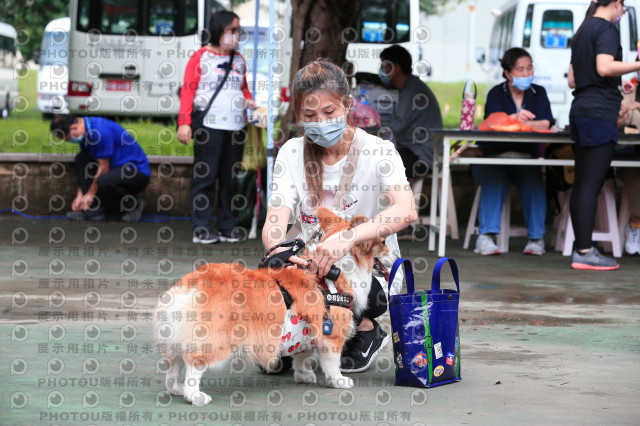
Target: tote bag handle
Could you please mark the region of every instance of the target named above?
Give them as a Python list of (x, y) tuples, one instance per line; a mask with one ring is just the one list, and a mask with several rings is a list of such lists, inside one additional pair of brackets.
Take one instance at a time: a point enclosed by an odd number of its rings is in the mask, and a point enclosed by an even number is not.
[(414, 293), (414, 278), (412, 266), (411, 262), (407, 259), (402, 258), (398, 258), (394, 263), (391, 270), (389, 277), (388, 286), (390, 291), (391, 284), (393, 283), (397, 271), (402, 264), (405, 264), (405, 280), (407, 288), (408, 293)]
[[(440, 275), (442, 267), (446, 262), (449, 262), (456, 287), (458, 293), (460, 293), (459, 278), (458, 270), (457, 265), (454, 259), (445, 257), (440, 258), (434, 268), (432, 278), (432, 285), (431, 289), (432, 293), (441, 293), (440, 284)], [(413, 275), (412, 278), (412, 285), (413, 283)]]
[[(460, 293), (459, 280), (459, 275), (457, 265), (454, 259), (445, 257), (439, 259), (433, 270), (431, 292), (434, 293), (441, 293), (440, 284), (440, 278), (442, 266), (447, 262), (449, 262), (456, 287), (458, 293)], [(408, 293), (414, 293), (414, 276), (411, 262), (407, 259), (399, 258), (393, 264), (389, 277), (389, 291), (398, 269), (403, 264), (405, 264), (405, 279)]]

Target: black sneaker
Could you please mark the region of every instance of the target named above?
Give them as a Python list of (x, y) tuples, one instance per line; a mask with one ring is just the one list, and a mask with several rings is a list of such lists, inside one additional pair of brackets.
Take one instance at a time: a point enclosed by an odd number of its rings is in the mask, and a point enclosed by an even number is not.
[(220, 241), (234, 243), (243, 241), (247, 239), (246, 231), (240, 228), (235, 228), (230, 231), (219, 231), (219, 237)]
[(84, 211), (69, 211), (67, 212), (66, 213), (66, 217), (71, 220), (78, 221), (83, 221), (85, 220), (85, 216)]
[(143, 210), (145, 205), (144, 200), (136, 196), (136, 208), (122, 215), (121, 220), (127, 222), (139, 222), (141, 218)]
[(193, 232), (193, 238), (192, 242), (195, 243), (206, 244), (210, 244), (215, 243), (219, 241), (218, 235), (217, 233), (213, 233), (205, 229), (200, 229)]
[(397, 239), (400, 240), (412, 240), (413, 238), (413, 226), (410, 225), (397, 232)]
[(101, 207), (97, 208), (91, 208), (85, 211), (84, 210), (85, 220), (94, 221), (102, 221), (106, 220), (105, 209)]
[(80, 211), (72, 211), (66, 212), (66, 217), (71, 220), (78, 221), (92, 220), (93, 221), (102, 221), (106, 219), (104, 209), (100, 208), (100, 209)]
[(365, 371), (373, 362), (379, 353), (385, 348), (389, 341), (389, 337), (376, 321), (372, 320), (374, 327), (371, 331), (358, 331), (355, 336), (346, 343), (341, 355), (341, 360), (340, 371), (344, 373), (355, 373)]

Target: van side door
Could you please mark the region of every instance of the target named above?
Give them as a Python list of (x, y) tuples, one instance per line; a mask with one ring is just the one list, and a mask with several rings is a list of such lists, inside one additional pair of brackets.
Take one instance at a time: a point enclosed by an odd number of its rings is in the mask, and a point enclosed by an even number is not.
[(533, 8), (531, 15), (530, 30), (530, 36), (523, 39), (523, 45), (532, 55), (534, 66), (535, 83), (545, 87), (550, 101), (553, 113), (559, 127), (563, 127), (569, 123), (568, 117), (571, 104), (573, 98), (567, 82), (567, 74), (571, 57), (571, 46), (573, 35), (583, 21), (586, 11), (585, 5), (579, 3), (559, 2), (555, 3), (541, 2), (528, 5)]

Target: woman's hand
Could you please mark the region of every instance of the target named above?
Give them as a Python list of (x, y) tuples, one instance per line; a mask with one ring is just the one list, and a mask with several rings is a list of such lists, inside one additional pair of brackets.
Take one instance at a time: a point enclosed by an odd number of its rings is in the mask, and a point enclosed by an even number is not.
[(519, 121), (523, 123), (527, 123), (528, 121), (532, 121), (534, 120), (536, 116), (531, 112), (525, 109), (521, 109), (518, 113), (512, 114), (511, 113), (510, 117)]
[(259, 108), (253, 99), (245, 98), (245, 108), (254, 109)]
[[(301, 258), (296, 255), (291, 255), (293, 256), (289, 257), (288, 261), (296, 265), (302, 266), (306, 267), (309, 264), (307, 260)], [(289, 247), (279, 247), (271, 252), (269, 256), (272, 256), (278, 253), (286, 251), (290, 249)]]
[(341, 232), (334, 235), (317, 245), (316, 252), (312, 260), (310, 267), (310, 271), (317, 274), (320, 278), (326, 276), (329, 272), (333, 264), (347, 254), (353, 246), (355, 242), (355, 238), (349, 238), (342, 232)]
[(622, 86), (621, 84), (623, 94), (629, 94), (633, 92), (635, 86), (631, 82), (626, 80), (622, 80)]
[(626, 103), (622, 103), (621, 106), (619, 113), (619, 118), (624, 118), (628, 115), (629, 111), (633, 109), (633, 106), (630, 104)]
[(184, 124), (186, 125), (181, 125), (178, 127), (177, 134), (177, 138), (180, 142), (186, 146), (188, 146), (189, 142), (192, 138), (192, 132), (191, 127), (192, 126)]

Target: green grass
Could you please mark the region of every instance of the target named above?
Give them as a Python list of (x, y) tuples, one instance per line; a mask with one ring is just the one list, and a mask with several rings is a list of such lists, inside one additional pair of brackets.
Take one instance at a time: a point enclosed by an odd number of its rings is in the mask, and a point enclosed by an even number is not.
[[(37, 107), (37, 94), (36, 90), (37, 80), (37, 73), (33, 71), (25, 78), (20, 80), (20, 93), (22, 97), (17, 111), (8, 119), (0, 122), (0, 152), (72, 154), (78, 151), (78, 147), (72, 144), (59, 141), (51, 138), (49, 134), (49, 121), (45, 121)], [(132, 120), (128, 119), (123, 119), (118, 122), (126, 129), (131, 129), (133, 135), (148, 155), (168, 155), (189, 156), (193, 155), (193, 148), (182, 145), (175, 137), (175, 123), (165, 124), (154, 122), (149, 119)], [(428, 84), (438, 100), (442, 112), (444, 128), (459, 128), (463, 82), (449, 83), (441, 83), (433, 82)], [(486, 97), (486, 85), (479, 83), (476, 107), (476, 127), (482, 120), (483, 109)]]
[[(6, 120), (0, 122), (0, 152), (23, 153), (39, 153), (72, 154), (78, 152), (78, 147), (70, 143), (63, 142), (51, 138), (49, 132), (49, 121), (43, 119), (41, 113), (37, 107), (37, 73), (33, 70), (27, 77), (19, 81), (20, 100), (18, 104), (18, 109)], [(131, 130), (137, 140), (148, 155), (166, 155), (193, 156), (193, 146), (186, 147), (175, 138), (175, 122), (165, 124), (154, 122), (149, 119), (132, 120), (128, 119), (117, 120), (126, 129)]]

